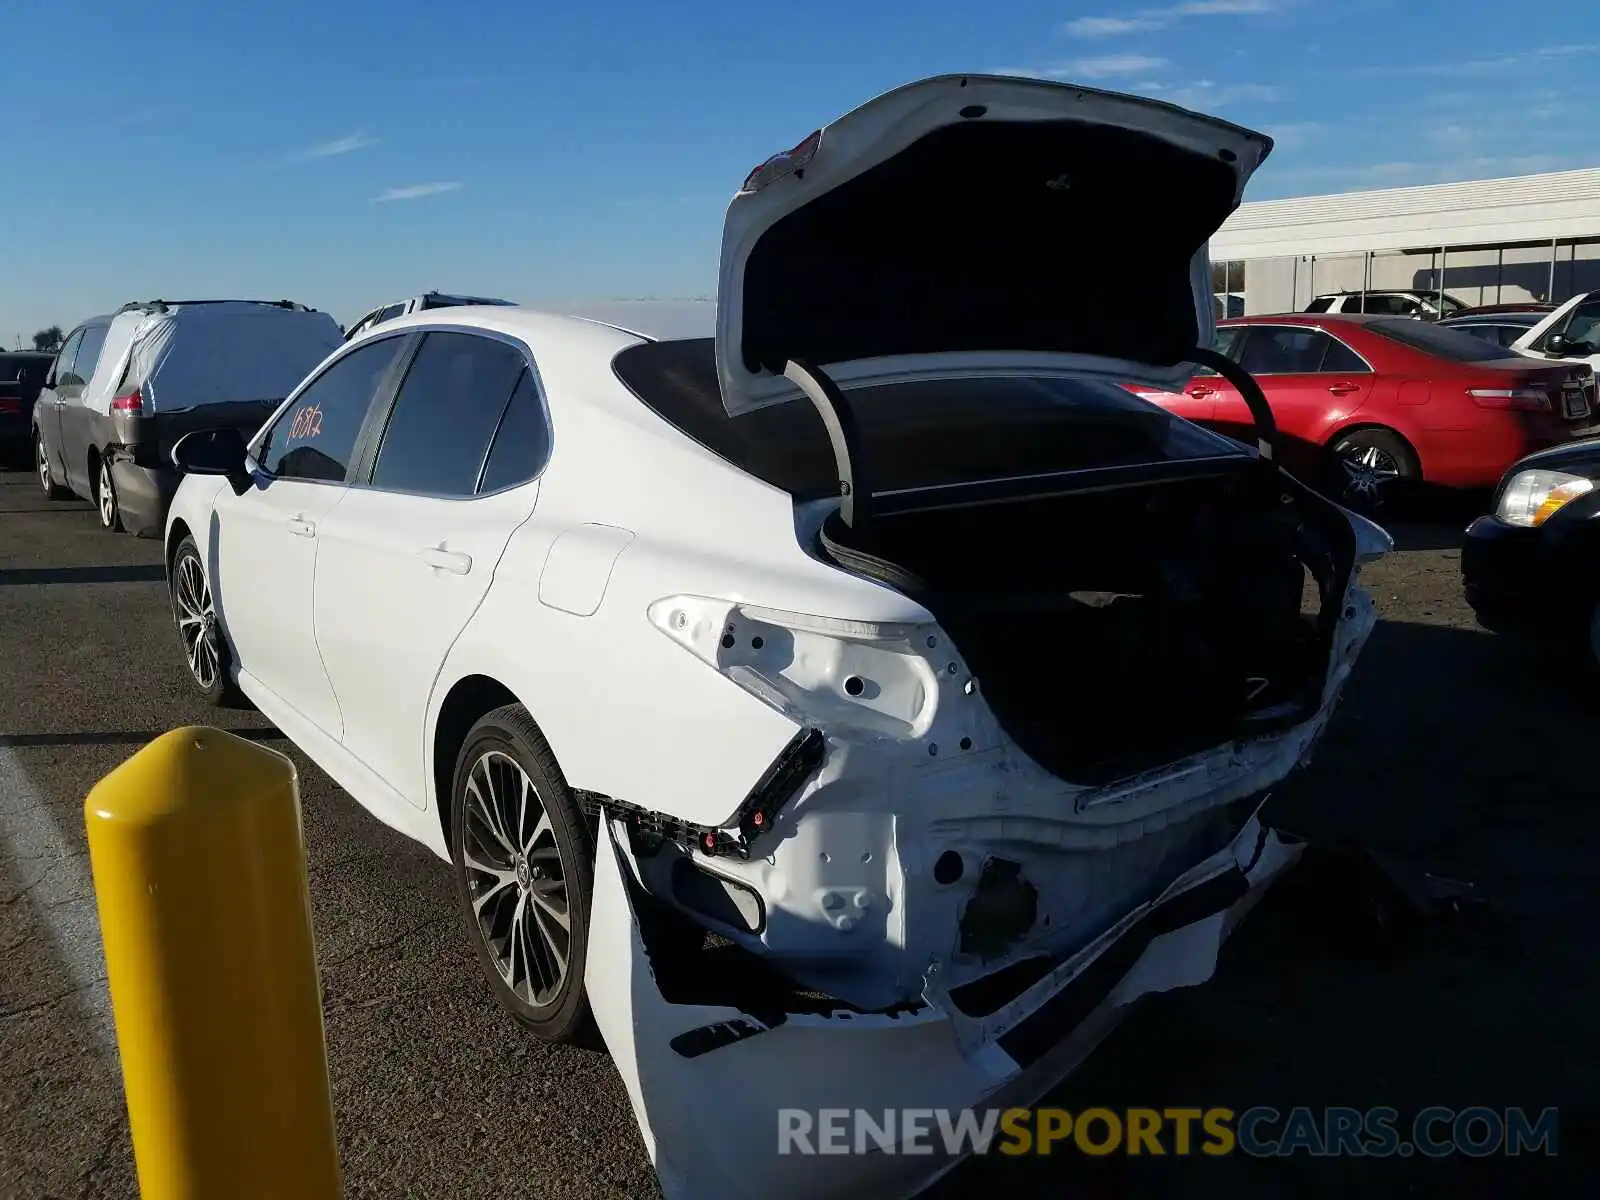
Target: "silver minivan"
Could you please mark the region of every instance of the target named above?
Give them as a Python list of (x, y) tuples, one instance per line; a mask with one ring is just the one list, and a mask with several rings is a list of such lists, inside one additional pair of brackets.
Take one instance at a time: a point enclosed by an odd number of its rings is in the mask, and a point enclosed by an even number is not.
[(93, 318), (73, 330), (56, 359), (36, 405), (33, 436), (39, 484), (52, 499), (72, 494), (94, 501), (104, 528), (158, 537), (179, 479), (169, 457), (176, 440), (192, 429), (232, 426), (248, 437), (258, 430), (299, 382), (342, 342), (338, 325), (329, 314), (289, 301), (157, 301), (128, 303), (112, 315)]

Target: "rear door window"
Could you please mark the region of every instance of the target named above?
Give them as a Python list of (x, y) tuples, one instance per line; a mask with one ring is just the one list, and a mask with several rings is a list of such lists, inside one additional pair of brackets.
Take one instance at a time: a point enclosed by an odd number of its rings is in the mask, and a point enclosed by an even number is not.
[(1341, 340), (1330, 335), (1324, 335), (1326, 350), (1319, 369), (1322, 372), (1346, 373), (1367, 373), (1370, 369), (1362, 358)]
[(533, 479), (543, 468), (550, 449), (550, 434), (537, 386), (531, 372), (523, 371), (493, 441), (478, 489), (480, 494), (504, 489)]
[(527, 364), (522, 352), (509, 343), (473, 333), (428, 332), (399, 389), (377, 453), (371, 484), (378, 488), (453, 497), (470, 497), (476, 493), (492, 440)]
[(1254, 326), (1242, 352), (1240, 364), (1243, 369), (1253, 375), (1307, 374), (1321, 370), (1330, 339), (1319, 330), (1307, 327), (1277, 326)]
[(367, 413), (407, 340), (402, 334), (365, 343), (327, 367), (266, 430), (258, 444), (255, 457), (262, 467), (275, 478), (339, 482), (345, 481)]

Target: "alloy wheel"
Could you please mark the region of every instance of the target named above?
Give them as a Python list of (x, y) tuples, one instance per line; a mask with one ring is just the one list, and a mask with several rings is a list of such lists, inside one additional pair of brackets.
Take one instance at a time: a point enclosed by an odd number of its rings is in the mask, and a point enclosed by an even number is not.
[(100, 462), (97, 499), (101, 524), (108, 529), (114, 528), (116, 517), (116, 499), (108, 462), (104, 460)]
[(202, 690), (209, 692), (219, 680), (220, 658), (215, 609), (210, 589), (199, 559), (192, 554), (185, 554), (178, 560), (174, 592), (178, 611), (177, 622), (191, 673)]
[(558, 1001), (569, 972), (572, 944), (567, 870), (551, 819), (529, 775), (515, 759), (499, 750), (484, 752), (472, 765), (460, 802), (466, 806), (462, 856), (473, 914), (481, 937), (503, 982), (517, 998), (536, 1007)]
[(1345, 497), (1369, 505), (1381, 504), (1390, 484), (1402, 476), (1401, 466), (1395, 456), (1380, 447), (1372, 445), (1356, 445), (1339, 460), (1345, 475)]
[(48, 460), (48, 456), (42, 433), (35, 436), (36, 463), (38, 475), (42, 490), (47, 494), (53, 491)]

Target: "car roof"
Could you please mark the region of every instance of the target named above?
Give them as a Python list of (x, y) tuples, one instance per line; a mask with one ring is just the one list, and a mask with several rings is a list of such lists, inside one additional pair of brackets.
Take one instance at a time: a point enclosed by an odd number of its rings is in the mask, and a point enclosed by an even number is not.
[(405, 329), (428, 326), (452, 326), (475, 327), (524, 339), (544, 339), (565, 336), (585, 338), (602, 329), (624, 336), (618, 348), (641, 341), (672, 340), (688, 335), (681, 325), (670, 320), (676, 314), (664, 311), (653, 316), (648, 312), (626, 312), (626, 324), (619, 323), (624, 314), (611, 316), (603, 311), (606, 306), (596, 306), (595, 312), (566, 311), (509, 305), (467, 305), (419, 311), (397, 317), (362, 333), (352, 344)]

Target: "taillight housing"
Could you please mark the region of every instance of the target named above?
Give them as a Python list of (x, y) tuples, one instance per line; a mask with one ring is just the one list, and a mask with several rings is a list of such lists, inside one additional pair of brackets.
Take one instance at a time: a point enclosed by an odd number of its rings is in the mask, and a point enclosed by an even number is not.
[(114, 397), (111, 403), (111, 411), (118, 412), (139, 413), (143, 411), (143, 400), (141, 390), (136, 388), (130, 392)]
[(1553, 411), (1550, 393), (1540, 388), (1523, 386), (1506, 388), (1468, 388), (1468, 394), (1479, 407), (1495, 409), (1512, 409), (1525, 411), (1546, 412)]

